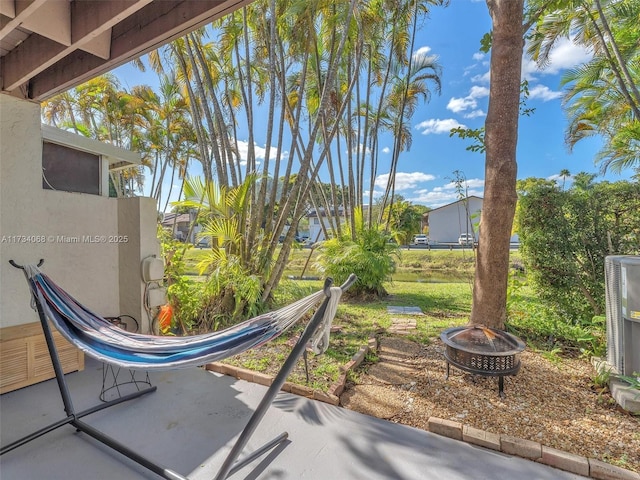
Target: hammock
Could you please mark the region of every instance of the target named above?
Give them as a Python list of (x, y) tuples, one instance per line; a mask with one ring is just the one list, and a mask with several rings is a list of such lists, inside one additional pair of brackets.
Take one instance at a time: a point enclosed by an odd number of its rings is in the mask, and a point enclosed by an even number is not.
[[(89, 310), (57, 285), (34, 265), (26, 265), (24, 269), (34, 297), (38, 299), (45, 313), (63, 337), (87, 354), (103, 362), (115, 364), (121, 367), (148, 370), (164, 370), (203, 364), (222, 359), (261, 345), (283, 334), (312, 308), (318, 305), (325, 296), (324, 291), (319, 291), (278, 310), (258, 316), (221, 331), (185, 337), (143, 335), (126, 331)], [(328, 346), (328, 332), (342, 292), (339, 286), (330, 289), (330, 300), (320, 327), (311, 340), (316, 354), (324, 353)]]
[(242, 458), (237, 459), (310, 341), (316, 354), (324, 352), (328, 346), (329, 330), (341, 295), (357, 278), (353, 275), (340, 287), (331, 287), (332, 281), (327, 278), (323, 291), (315, 293), (279, 310), (256, 317), (219, 332), (187, 337), (162, 337), (132, 333), (119, 328), (83, 306), (38, 269), (43, 260), (37, 265), (20, 266), (10, 259), (11, 265), (24, 271), (32, 294), (32, 305), (38, 313), (63, 402), (66, 417), (1, 448), (0, 456), (64, 425), (70, 425), (164, 478), (172, 480), (189, 480), (178, 473), (139, 454), (130, 448), (85, 422), (82, 418), (114, 405), (129, 401), (157, 390), (154, 386), (78, 412), (74, 408), (48, 319), (65, 338), (89, 355), (102, 361), (133, 369), (172, 369), (205, 363), (221, 359), (260, 345), (279, 336), (299, 320), (309, 309), (320, 304), (221, 466), (214, 480), (222, 480), (284, 442), (288, 436), (286, 432)]

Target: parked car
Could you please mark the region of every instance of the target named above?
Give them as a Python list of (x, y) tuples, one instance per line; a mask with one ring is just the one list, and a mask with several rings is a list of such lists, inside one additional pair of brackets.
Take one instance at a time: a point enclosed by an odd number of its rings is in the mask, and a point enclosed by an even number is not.
[(463, 233), (459, 236), (458, 241), (459, 245), (462, 246), (473, 245), (475, 241), (474, 235), (466, 233)]
[(208, 238), (204, 238), (202, 239), (201, 239), (196, 243), (196, 247), (200, 249), (205, 248), (210, 248), (210, 241)]
[(427, 235), (423, 234), (418, 234), (413, 237), (413, 244), (418, 245), (429, 245), (429, 238)]

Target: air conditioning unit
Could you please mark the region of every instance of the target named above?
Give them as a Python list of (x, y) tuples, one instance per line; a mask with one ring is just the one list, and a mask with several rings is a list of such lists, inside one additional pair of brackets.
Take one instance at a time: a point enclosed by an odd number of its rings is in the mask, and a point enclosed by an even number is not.
[(619, 373), (630, 376), (635, 372), (640, 373), (640, 256), (607, 256), (605, 260), (606, 316), (607, 350), (607, 362)]

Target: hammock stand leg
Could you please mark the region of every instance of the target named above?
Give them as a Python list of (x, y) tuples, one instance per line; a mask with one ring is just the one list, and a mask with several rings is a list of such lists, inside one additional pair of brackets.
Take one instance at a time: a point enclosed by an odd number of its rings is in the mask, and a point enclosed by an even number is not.
[[(234, 463), (244, 448), (268, 409), (279, 392), (301, 355), (305, 352), (307, 344), (321, 323), (330, 298), (325, 299), (312, 317), (278, 373), (228, 455), (214, 480), (224, 480), (231, 475), (270, 449), (278, 445), (287, 439), (288, 433), (283, 433), (267, 444)], [(325, 282), (325, 293), (328, 289), (330, 282)]]

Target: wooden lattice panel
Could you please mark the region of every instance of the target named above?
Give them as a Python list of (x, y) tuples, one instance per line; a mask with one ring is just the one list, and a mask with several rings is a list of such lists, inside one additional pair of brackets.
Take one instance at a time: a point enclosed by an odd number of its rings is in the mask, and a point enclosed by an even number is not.
[[(55, 375), (40, 322), (8, 327), (0, 329), (0, 394), (1, 394), (55, 377)], [(82, 352), (68, 342), (52, 327), (53, 335), (63, 369), (65, 373), (84, 369), (84, 356)]]

